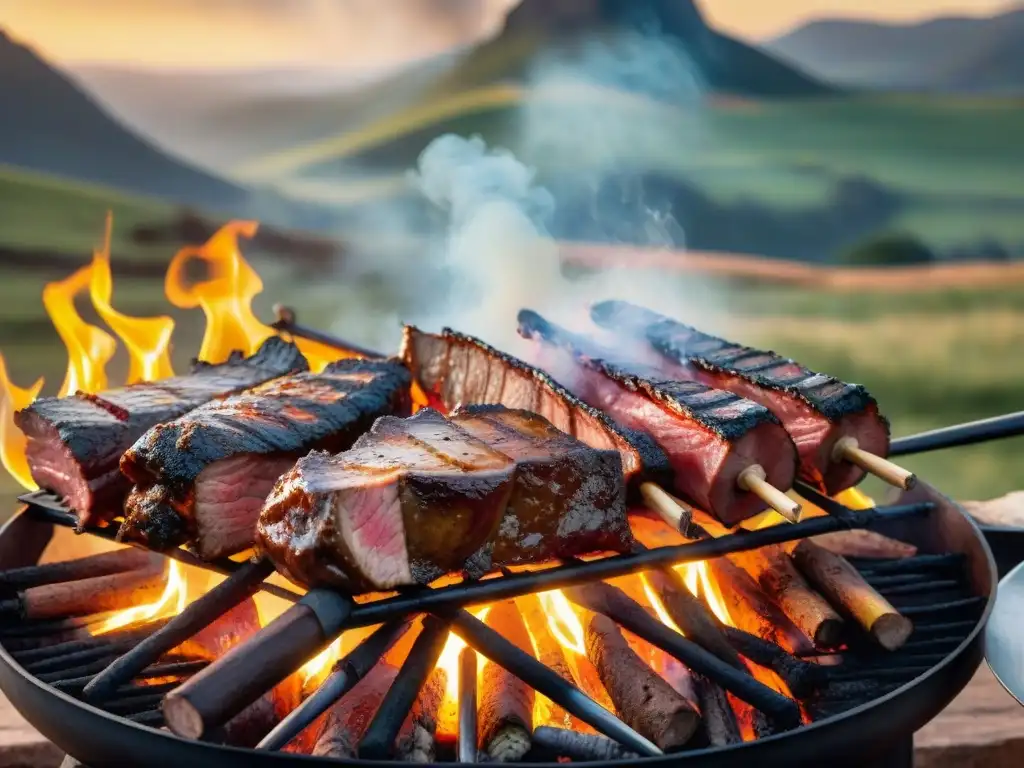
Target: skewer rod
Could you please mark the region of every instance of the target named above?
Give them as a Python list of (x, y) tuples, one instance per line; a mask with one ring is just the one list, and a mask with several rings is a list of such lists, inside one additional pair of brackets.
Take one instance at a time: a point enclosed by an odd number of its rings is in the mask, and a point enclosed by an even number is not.
[(851, 437), (843, 437), (837, 441), (833, 449), (833, 461), (847, 461), (893, 486), (905, 490), (910, 490), (916, 483), (916, 475), (886, 459), (864, 450), (860, 448), (856, 439)]
[(751, 465), (741, 472), (737, 479), (737, 483), (740, 488), (755, 494), (767, 505), (793, 524), (799, 522), (802, 509), (802, 505), (790, 498), (784, 493), (767, 482), (767, 474), (761, 465)]

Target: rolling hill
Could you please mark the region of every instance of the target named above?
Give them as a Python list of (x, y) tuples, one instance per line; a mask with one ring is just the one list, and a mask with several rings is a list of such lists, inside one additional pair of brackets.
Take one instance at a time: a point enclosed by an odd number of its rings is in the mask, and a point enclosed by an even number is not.
[(1024, 7), (989, 18), (946, 17), (909, 25), (889, 25), (841, 19), (816, 21), (763, 45), (765, 50), (834, 82), (846, 85), (882, 89), (993, 93), (1024, 93)]
[(243, 188), (210, 175), (170, 158), (114, 120), (91, 98), (29, 48), (16, 42), (0, 30), (0, 101), (3, 105), (3, 117), (0, 121), (0, 163), (85, 181), (113, 186), (121, 190), (218, 210), (237, 212), (245, 210), (250, 200), (250, 193)]

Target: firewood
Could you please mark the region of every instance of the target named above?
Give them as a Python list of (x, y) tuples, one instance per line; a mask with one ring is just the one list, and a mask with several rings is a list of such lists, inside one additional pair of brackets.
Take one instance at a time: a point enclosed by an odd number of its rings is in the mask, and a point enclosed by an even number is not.
[(248, 639), (257, 633), (261, 627), (256, 603), (252, 598), (248, 598), (229, 610), (217, 619), (180, 645), (169, 652), (173, 654), (209, 660), (213, 660), (219, 658), (232, 648)]
[[(517, 598), (516, 602), (534, 645), (538, 660), (554, 671), (567, 682), (575, 685), (576, 681), (562, 647), (551, 631), (546, 614), (536, 593)], [(572, 730), (590, 730), (589, 726), (580, 722), (545, 697), (540, 697), (546, 711), (545, 724)]]
[(621, 719), (664, 751), (679, 750), (690, 740), (700, 722), (700, 716), (693, 705), (681, 696), (663, 679), (654, 672), (631, 648), (615, 623), (603, 614), (590, 613), (584, 622), (588, 657), (597, 669)]
[(381, 661), (369, 673), (325, 713), (312, 752), (315, 756), (343, 759), (356, 759), (359, 742), (398, 673), (398, 668)]
[(553, 756), (569, 758), (578, 761), (636, 760), (639, 756), (606, 737), (593, 734), (586, 734), (566, 729), (541, 725), (534, 731), (534, 743), (536, 747)]
[(443, 669), (437, 668), (431, 674), (417, 696), (416, 700), (397, 737), (395, 745), (395, 754), (405, 762), (426, 764), (435, 762), (435, 738), (440, 708), (443, 700), (447, 682), (447, 675)]
[(129, 608), (154, 602), (159, 598), (165, 587), (167, 572), (165, 562), (155, 561), (145, 568), (79, 580), (46, 584), (25, 589), (12, 599), (0, 601), (0, 613), (17, 613), (22, 619), (33, 620), (72, 616)]
[[(508, 762), (520, 760), (530, 749), (535, 691), (524, 682), (494, 662), (487, 661), (481, 671), (478, 691), (479, 713), (480, 747), (496, 762)], [(523, 651), (532, 655), (532, 646), (526, 626), (514, 602), (510, 600), (493, 605), (485, 620), (486, 625), (500, 634)]]
[(875, 532), (861, 529), (856, 529), (812, 536), (811, 541), (832, 552), (843, 556), (876, 559), (896, 559), (914, 557), (917, 553), (917, 547)]
[(742, 737), (735, 713), (724, 690), (705, 676), (695, 676), (703, 726), (709, 742), (713, 746), (724, 746), (742, 741)]
[(127, 547), (113, 551), (60, 562), (16, 568), (0, 571), (0, 589), (23, 590), (30, 587), (91, 578), (159, 566), (163, 559), (160, 555), (133, 547)]
[(843, 620), (827, 601), (811, 587), (797, 569), (782, 546), (770, 546), (755, 550), (734, 554), (729, 559), (740, 566), (757, 581), (761, 588), (782, 610), (797, 627), (819, 648), (834, 648), (842, 640)]
[(883, 597), (878, 593), (844, 557), (835, 554), (810, 541), (803, 541), (794, 549), (793, 557), (797, 565), (812, 583), (835, 605), (854, 619), (884, 648), (891, 651), (897, 650), (907, 641), (913, 630), (913, 623), (901, 614)]

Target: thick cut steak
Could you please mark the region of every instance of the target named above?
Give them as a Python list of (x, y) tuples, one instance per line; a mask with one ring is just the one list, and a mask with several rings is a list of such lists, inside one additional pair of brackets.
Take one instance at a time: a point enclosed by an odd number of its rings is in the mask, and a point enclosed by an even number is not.
[(649, 310), (622, 301), (606, 301), (593, 306), (590, 314), (596, 323), (623, 336), (644, 342), (657, 353), (674, 374), (730, 391), (765, 406), (779, 418), (798, 448), (801, 477), (831, 495), (854, 485), (864, 477), (864, 471), (850, 462), (833, 460), (833, 451), (838, 439), (852, 437), (862, 449), (883, 457), (888, 454), (890, 441), (889, 424), (879, 411), (877, 403), (863, 386), (846, 383), (829, 376), (811, 371), (794, 361), (771, 352), (744, 347), (707, 334)]
[(258, 546), (288, 578), (307, 586), (330, 584), (354, 592), (392, 589), (404, 585), (425, 584), (447, 572), (462, 571), (474, 578), (496, 565), (533, 562), (600, 551), (629, 549), (633, 542), (625, 514), (625, 490), (619, 454), (612, 450), (595, 450), (560, 432), (539, 415), (496, 407), (459, 409), (450, 420), (428, 407), (409, 419), (383, 418), (347, 452), (333, 456), (317, 452), (303, 459), (277, 483), (259, 519)]
[(78, 515), (80, 527), (105, 524), (121, 513), (123, 499), (131, 484), (119, 473), (119, 463), (124, 452), (152, 426), (176, 418), (196, 407), (290, 373), (307, 370), (307, 362), (296, 346), (277, 337), (270, 337), (250, 358), (234, 352), (224, 364), (197, 363), (189, 374), (150, 383), (139, 383), (94, 395), (79, 393), (63, 398), (41, 398), (15, 415), (15, 422), (28, 438), (27, 455), (33, 478), (40, 486), (61, 496)]
[(625, 511), (625, 491), (619, 454), (612, 450), (597, 450), (554, 428), (546, 419), (528, 411), (507, 409), (501, 406), (482, 405), (460, 408), (450, 417), (454, 423), (488, 445), (515, 460), (517, 469), (514, 487), (494, 544), (492, 558), (494, 565), (507, 565), (569, 557), (589, 552), (629, 550), (633, 542)]
[(347, 359), (330, 364), (319, 374), (305, 372), (283, 377), (225, 399), (203, 405), (173, 421), (153, 427), (122, 456), (121, 471), (136, 484), (126, 503), (126, 518), (119, 531), (119, 540), (140, 542), (158, 551), (190, 541), (204, 558), (212, 559), (244, 550), (252, 545), (257, 517), (276, 480), (310, 449), (347, 450), (381, 415), (408, 413), (409, 373), (399, 362)]
[(623, 427), (600, 411), (586, 404), (545, 373), (474, 338), (446, 329), (440, 334), (431, 334), (407, 325), (404, 332), (402, 357), (433, 405), (450, 412), (459, 406), (479, 404), (499, 404), (509, 408), (531, 411), (542, 416), (558, 429), (599, 450), (613, 449), (620, 453), (625, 478), (632, 484), (648, 481), (665, 484), (671, 481), (671, 469), (667, 456), (648, 434)]
[(537, 359), (585, 402), (604, 411), (622, 425), (649, 433), (667, 454), (675, 471), (674, 488), (683, 496), (731, 527), (764, 510), (764, 502), (738, 485), (739, 474), (755, 463), (765, 470), (768, 482), (780, 489), (790, 489), (795, 478), (798, 457), (792, 440), (778, 421), (765, 407), (726, 391), (713, 389), (698, 382), (672, 380), (657, 370), (632, 359), (624, 359), (587, 338), (550, 323), (534, 311), (522, 310), (518, 315), (520, 335), (538, 341)]

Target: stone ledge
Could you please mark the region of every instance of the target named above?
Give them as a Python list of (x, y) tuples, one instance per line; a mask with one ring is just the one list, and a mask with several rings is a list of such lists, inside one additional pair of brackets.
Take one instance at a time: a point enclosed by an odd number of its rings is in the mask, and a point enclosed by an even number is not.
[[(1019, 768), (1024, 762), (1024, 709), (1001, 686), (985, 665), (959, 697), (937, 718), (930, 723), (915, 736), (915, 768)], [(56, 747), (48, 742), (21, 717), (4, 697), (0, 694), (0, 768), (59, 768), (64, 756)]]

